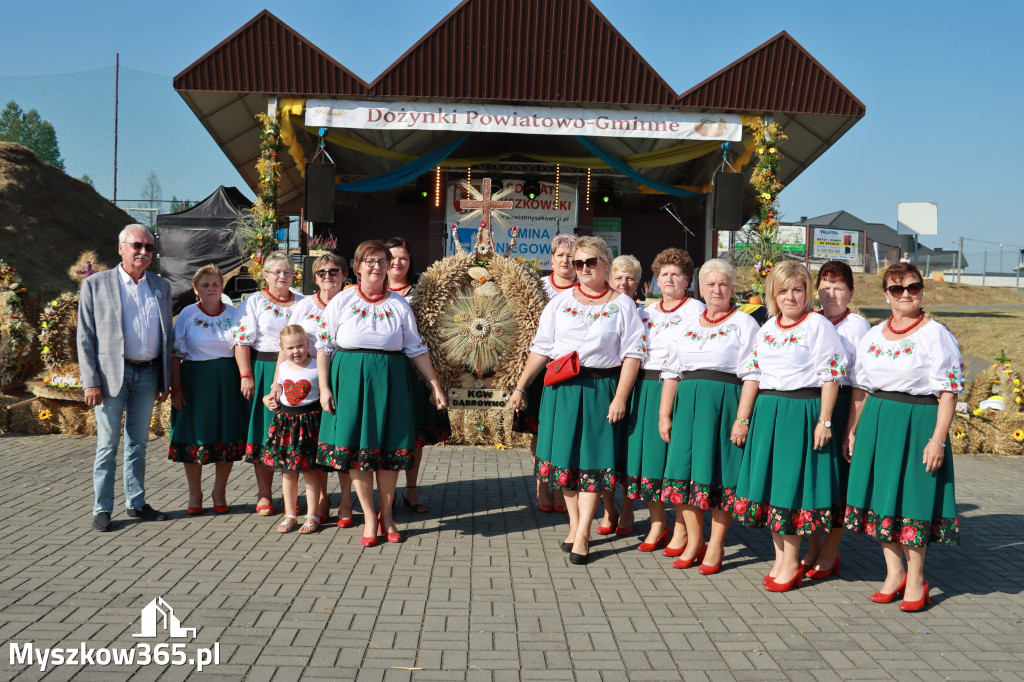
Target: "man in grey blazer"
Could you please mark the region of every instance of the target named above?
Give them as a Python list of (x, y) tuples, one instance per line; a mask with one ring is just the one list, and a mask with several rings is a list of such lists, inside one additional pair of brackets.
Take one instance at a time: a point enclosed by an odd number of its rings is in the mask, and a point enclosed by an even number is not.
[(125, 439), (123, 481), (128, 516), (151, 520), (166, 520), (167, 516), (146, 504), (144, 483), (146, 447), (155, 400), (165, 400), (170, 384), (170, 346), (172, 333), (171, 292), (169, 283), (157, 275), (145, 271), (153, 259), (154, 239), (149, 230), (141, 224), (130, 224), (119, 235), (118, 252), (122, 260), (116, 268), (94, 274), (83, 280), (80, 293), (77, 345), (86, 405), (94, 407), (97, 429), (97, 445), (93, 474), (94, 493), (93, 528), (99, 531), (110, 531), (113, 507), (116, 454), (120, 440), (123, 414)]

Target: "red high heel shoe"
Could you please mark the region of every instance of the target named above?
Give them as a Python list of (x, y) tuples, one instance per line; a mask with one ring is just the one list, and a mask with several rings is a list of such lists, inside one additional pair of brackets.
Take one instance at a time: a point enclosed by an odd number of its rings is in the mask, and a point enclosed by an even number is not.
[(636, 548), (640, 551), (645, 552), (653, 552), (663, 545), (667, 544), (669, 535), (669, 530), (666, 528), (654, 543), (643, 542)]
[(905, 592), (906, 582), (907, 578), (906, 573), (900, 585), (893, 593), (886, 593), (879, 591), (870, 596), (871, 600), (877, 603), (890, 603), (898, 598), (902, 598)]
[(392, 533), (388, 532), (386, 536), (389, 543), (399, 543), (403, 540), (402, 536), (400, 532), (396, 532)]
[(555, 506), (550, 503), (546, 505), (541, 504), (539, 500), (539, 495), (537, 499), (538, 510), (545, 513), (550, 513), (555, 510)]
[(829, 569), (823, 570), (817, 570), (812, 567), (805, 568), (804, 576), (811, 579), (824, 579), (834, 575), (838, 577), (841, 560), (841, 555), (838, 554), (833, 564)]
[(596, 532), (601, 535), (607, 535), (612, 534), (616, 531), (619, 515), (617, 512), (613, 515), (610, 526), (606, 526), (600, 525), (597, 527)]
[(930, 588), (928, 583), (924, 581), (923, 588), (923, 593), (921, 599), (913, 601), (905, 600), (900, 605), (900, 610), (906, 612), (913, 612), (922, 610), (925, 606), (930, 605), (931, 601), (929, 593)]
[(627, 528), (616, 525), (614, 532), (616, 536), (628, 536), (632, 534), (633, 530), (633, 525)]
[(688, 540), (682, 547), (678, 548), (673, 548), (666, 546), (662, 552), (663, 556), (670, 557), (677, 557), (684, 553), (686, 548), (688, 545)]
[(707, 545), (703, 544), (693, 558), (689, 559), (680, 558), (672, 563), (672, 568), (683, 569), (691, 567), (694, 563), (702, 561), (707, 551)]
[(718, 573), (721, 569), (724, 559), (724, 549), (723, 552), (723, 557), (717, 564), (713, 565), (701, 563), (698, 569), (699, 573), (703, 575), (712, 575)]
[(803, 570), (798, 568), (794, 576), (790, 581), (783, 583), (778, 582), (772, 579), (765, 586), (768, 591), (775, 592), (787, 592), (801, 586), (803, 575)]
[(567, 507), (555, 504), (553, 506), (553, 510), (558, 513), (566, 513), (567, 511)]
[(367, 547), (373, 547), (377, 545), (378, 541), (378, 536), (369, 537), (361, 536), (361, 542), (362, 546)]

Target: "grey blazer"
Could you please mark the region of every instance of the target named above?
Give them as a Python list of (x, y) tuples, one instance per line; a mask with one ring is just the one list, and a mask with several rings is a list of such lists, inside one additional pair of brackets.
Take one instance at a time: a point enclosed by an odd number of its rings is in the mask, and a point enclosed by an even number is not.
[[(109, 397), (117, 394), (121, 389), (124, 378), (124, 346), (122, 313), (117, 269), (120, 263), (115, 268), (92, 275), (82, 281), (78, 309), (77, 343), (82, 387), (101, 387), (103, 395)], [(170, 388), (171, 340), (173, 331), (171, 309), (171, 290), (169, 282), (158, 275), (146, 272), (147, 282), (157, 299), (160, 311), (161, 329), (160, 353), (162, 374), (158, 385), (162, 393)]]

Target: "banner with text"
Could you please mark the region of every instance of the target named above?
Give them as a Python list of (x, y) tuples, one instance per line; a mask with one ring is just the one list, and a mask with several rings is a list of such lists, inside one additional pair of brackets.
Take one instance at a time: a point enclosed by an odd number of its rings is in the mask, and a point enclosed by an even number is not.
[(814, 228), (811, 255), (811, 259), (834, 260), (844, 260), (851, 264), (862, 264), (862, 254), (860, 244), (861, 232), (840, 230), (828, 228)]
[[(537, 258), (542, 269), (550, 268), (550, 241), (559, 232), (573, 232), (577, 224), (577, 194), (575, 185), (562, 183), (559, 188), (558, 199), (556, 204), (554, 183), (539, 182), (540, 191), (535, 199), (530, 200), (523, 195), (523, 180), (508, 180), (504, 186), (512, 186), (513, 191), (502, 198), (514, 202), (513, 208), (502, 211), (506, 216), (507, 227), (503, 228), (496, 219), (491, 220), (497, 254), (504, 254), (510, 240), (512, 226), (518, 226), (519, 230), (514, 251), (508, 255), (514, 257)], [(447, 186), (445, 221), (447, 225), (457, 224), (459, 240), (467, 250), (471, 247), (480, 223), (478, 219), (458, 221), (471, 211), (462, 209), (460, 200), (470, 198), (460, 184), (453, 182)], [(454, 244), (449, 242), (446, 255), (454, 254)], [(480, 182), (473, 182), (475, 188), (480, 189)]]
[(414, 102), (367, 102), (340, 100), (308, 100), (305, 109), (305, 125), (311, 127), (322, 127), (387, 130), (407, 130), (412, 129), (525, 134), (602, 136), (614, 137), (736, 141), (743, 139), (740, 116), (733, 114), (662, 112), (497, 105)]

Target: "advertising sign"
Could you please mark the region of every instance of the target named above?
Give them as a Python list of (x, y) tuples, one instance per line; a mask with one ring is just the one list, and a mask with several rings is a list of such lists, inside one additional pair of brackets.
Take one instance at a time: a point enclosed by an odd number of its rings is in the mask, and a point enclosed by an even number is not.
[(818, 260), (842, 260), (852, 263), (860, 263), (862, 255), (860, 243), (861, 233), (857, 231), (849, 231), (826, 228), (814, 228), (811, 258)]
[(663, 112), (452, 103), (410, 102), (370, 102), (339, 100), (308, 100), (305, 109), (305, 125), (313, 128), (322, 127), (387, 130), (408, 130), (413, 129), (522, 134), (573, 135), (713, 141), (740, 141), (742, 137), (741, 119), (737, 114)]
[[(539, 182), (539, 194), (532, 200), (523, 195), (523, 180), (506, 180), (505, 187), (512, 186), (513, 191), (502, 198), (514, 202), (513, 208), (505, 211), (507, 225), (503, 228), (498, 220), (492, 218), (491, 224), (493, 229), (496, 253), (503, 255), (510, 242), (512, 226), (518, 226), (518, 234), (514, 250), (509, 255), (513, 257), (537, 258), (543, 270), (549, 267), (551, 254), (550, 249), (551, 240), (559, 232), (572, 232), (577, 224), (577, 194), (575, 185), (561, 183), (556, 204), (554, 183)], [(461, 200), (470, 198), (459, 183), (453, 182), (447, 186), (445, 221), (447, 225), (458, 224), (458, 239), (466, 249), (471, 248), (479, 225), (479, 220), (458, 221), (471, 211), (461, 207)], [(454, 245), (449, 241), (445, 255), (451, 255), (455, 252)], [(474, 182), (474, 187), (480, 190), (480, 183)]]
[(593, 220), (593, 235), (604, 239), (612, 253), (613, 257), (617, 257), (622, 254), (621, 222), (621, 218), (615, 217), (595, 217)]
[[(780, 225), (776, 234), (776, 241), (780, 243), (782, 250), (795, 256), (803, 256), (806, 251), (806, 228), (801, 225)], [(750, 241), (756, 239), (756, 234), (748, 228), (738, 232), (726, 231), (719, 231), (719, 253), (725, 253), (729, 250), (728, 242), (730, 235), (734, 235), (734, 241), (732, 248), (738, 251), (746, 250)]]

